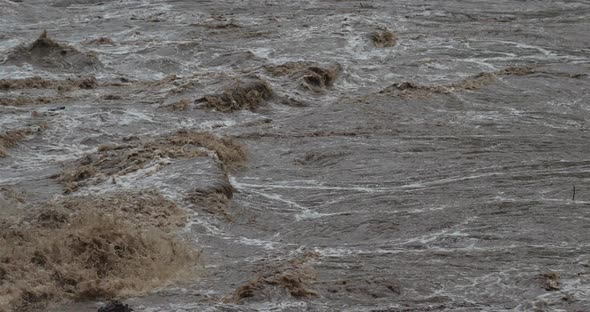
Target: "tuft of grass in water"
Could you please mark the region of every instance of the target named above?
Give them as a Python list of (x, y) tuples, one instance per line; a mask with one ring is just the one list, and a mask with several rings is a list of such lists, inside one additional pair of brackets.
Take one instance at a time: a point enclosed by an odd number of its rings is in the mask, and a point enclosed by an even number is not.
[(96, 153), (83, 157), (67, 168), (57, 177), (58, 181), (64, 185), (66, 193), (75, 191), (80, 187), (84, 186), (91, 182), (102, 182), (105, 178), (128, 174), (136, 171), (151, 163), (164, 159), (203, 157), (208, 155), (207, 150), (211, 151), (219, 165), (225, 172), (239, 168), (247, 158), (245, 147), (230, 137), (219, 137), (207, 132), (199, 131), (181, 130), (174, 133), (153, 139), (142, 140), (138, 139), (119, 145), (106, 145), (99, 147)]
[(20, 142), (24, 140), (29, 136), (41, 131), (47, 127), (43, 125), (38, 127), (25, 127), (17, 129), (7, 131), (3, 133), (0, 133), (0, 158), (9, 156), (8, 149), (16, 147)]
[(164, 285), (179, 278), (194, 269), (200, 254), (171, 232), (184, 222), (184, 213), (171, 202), (155, 192), (138, 193), (118, 193), (106, 196), (95, 196), (77, 197), (51, 203), (17, 220), (0, 219), (0, 311), (21, 311), (31, 308), (42, 307), (49, 303), (100, 298), (107, 299), (141, 294), (157, 286)]
[(199, 102), (204, 102), (206, 108), (215, 109), (222, 112), (231, 112), (239, 110), (254, 110), (259, 107), (273, 96), (273, 92), (269, 84), (265, 80), (257, 79), (250, 82), (239, 82), (231, 88), (224, 91), (220, 94), (204, 96)]
[(378, 31), (371, 34), (370, 37), (374, 45), (379, 48), (392, 47), (396, 45), (398, 39), (396, 35), (396, 34), (391, 31), (387, 30), (381, 30), (383, 31)]

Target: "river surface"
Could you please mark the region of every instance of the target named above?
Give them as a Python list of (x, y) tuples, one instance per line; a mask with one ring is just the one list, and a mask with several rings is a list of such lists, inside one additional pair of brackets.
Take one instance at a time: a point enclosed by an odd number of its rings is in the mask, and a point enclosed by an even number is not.
[[(195, 208), (185, 232), (202, 250), (202, 272), (194, 279), (158, 289), (148, 295), (124, 300), (138, 311), (161, 312), (202, 311), (590, 311), (590, 3), (586, 1), (451, 1), (312, 0), (304, 1), (246, 0), (239, 1), (141, 0), (0, 0), (0, 79), (39, 76), (52, 79), (94, 75), (99, 87), (62, 93), (52, 90), (3, 91), (0, 97), (49, 97), (48, 103), (0, 107), (0, 130), (14, 129), (36, 122), (46, 122), (47, 129), (10, 150), (10, 157), (0, 159), (0, 184), (27, 192), (35, 202), (62, 196), (62, 186), (53, 179), (65, 166), (107, 144), (133, 136), (152, 137), (186, 128), (233, 136), (248, 148), (248, 162), (227, 177), (235, 190), (225, 218)], [(188, 210), (185, 194), (223, 179), (223, 173), (209, 158), (173, 159), (98, 184), (80, 188), (79, 194), (155, 188)], [(227, 90), (236, 80), (264, 79), (275, 95), (256, 109), (224, 112), (203, 108), (200, 98)], [(35, 40), (45, 30), (54, 39), (94, 58), (64, 55), (58, 62), (31, 62), (10, 56), (12, 51)], [(300, 74), (277, 74), (268, 69), (290, 62), (334, 70), (338, 77), (324, 85), (308, 85)], [(370, 34), (390, 30), (398, 36), (394, 47), (375, 47)], [(51, 311), (96, 311), (102, 302), (82, 302), (58, 307)], [(166, 105), (188, 99), (188, 108), (175, 110)], [(237, 290), (253, 283), (251, 293), (236, 297)], [(295, 281), (276, 281), (276, 277), (287, 271)]]

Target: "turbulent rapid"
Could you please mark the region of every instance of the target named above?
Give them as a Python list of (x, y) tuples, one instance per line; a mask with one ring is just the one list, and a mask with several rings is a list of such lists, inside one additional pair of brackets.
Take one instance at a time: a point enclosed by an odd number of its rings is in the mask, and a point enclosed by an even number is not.
[(590, 35), (590, 4), (583, 1), (357, 1), (335, 0), (284, 1), (96, 0), (0, 0), (0, 311), (92, 312), (115, 299), (140, 312), (226, 311), (590, 311)]

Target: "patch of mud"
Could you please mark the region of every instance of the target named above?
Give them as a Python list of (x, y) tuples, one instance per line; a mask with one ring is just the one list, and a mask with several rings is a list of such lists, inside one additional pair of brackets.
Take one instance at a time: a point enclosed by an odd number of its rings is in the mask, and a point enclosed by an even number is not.
[(96, 196), (73, 198), (50, 203), (40, 208), (34, 208), (18, 220), (0, 219), (0, 301), (0, 311), (21, 311), (36, 307), (41, 307), (48, 303), (99, 298), (111, 298), (139, 294), (157, 286), (170, 282), (191, 271), (200, 255), (171, 232), (176, 226), (182, 224), (185, 217), (182, 211), (157, 193), (116, 193), (102, 197)]
[(396, 34), (391, 31), (387, 30), (381, 30), (375, 32), (370, 35), (371, 40), (373, 43), (375, 47), (379, 48), (392, 47), (396, 45), (398, 39), (396, 35)]
[(9, 130), (3, 133), (0, 133), (0, 158), (9, 156), (8, 149), (16, 147), (19, 143), (24, 140), (28, 137), (32, 135), (43, 131), (46, 127), (46, 125), (39, 126), (32, 127), (26, 127), (13, 130)]
[(101, 68), (103, 66), (95, 54), (81, 52), (71, 46), (58, 43), (49, 37), (45, 30), (37, 40), (27, 46), (19, 46), (9, 53), (6, 60), (6, 64), (22, 65), (26, 63), (38, 66), (43, 68), (80, 71), (84, 71)]
[(233, 222), (234, 218), (229, 210), (234, 191), (234, 189), (227, 178), (221, 183), (210, 188), (202, 190), (196, 190), (192, 192), (187, 196), (187, 200), (194, 205), (194, 209), (200, 210), (213, 215), (224, 219), (229, 222)]
[(66, 193), (72, 192), (83, 186), (100, 183), (111, 177), (115, 182), (115, 177), (125, 175), (150, 166), (155, 166), (156, 169), (169, 163), (170, 159), (200, 157), (213, 155), (224, 171), (237, 169), (247, 159), (245, 148), (234, 140), (228, 137), (219, 137), (207, 132), (201, 132), (181, 130), (172, 134), (153, 139), (131, 138), (119, 145), (106, 145), (99, 147), (96, 153), (88, 155), (76, 161), (74, 165), (68, 167), (57, 177), (58, 181), (63, 184)]
[(307, 252), (299, 256), (285, 262), (265, 265), (261, 266), (260, 270), (256, 272), (257, 276), (238, 287), (226, 301), (242, 303), (245, 300), (264, 300), (275, 297), (273, 293), (277, 292), (284, 293), (296, 298), (303, 298), (316, 296), (319, 294), (310, 288), (310, 284), (314, 281), (316, 275), (311, 263), (319, 258), (319, 254), (312, 252)]
[(0, 90), (32, 89), (55, 89), (59, 91), (70, 91), (78, 89), (93, 89), (97, 87), (97, 81), (94, 76), (75, 78), (70, 78), (63, 80), (57, 80), (47, 79), (36, 76), (34, 77), (19, 79), (0, 79)]
[(239, 110), (255, 110), (269, 100), (273, 96), (273, 92), (270, 86), (266, 81), (259, 79), (255, 79), (251, 81), (238, 81), (232, 86), (227, 88), (221, 94), (213, 95), (207, 95), (196, 101), (199, 102), (203, 102), (205, 107), (223, 112), (231, 112)]
[(323, 66), (313, 62), (300, 62), (289, 62), (279, 65), (266, 66), (265, 68), (267, 72), (273, 76), (278, 77), (286, 76), (295, 81), (298, 81), (302, 87), (317, 93), (321, 93), (327, 88), (332, 87), (335, 81), (342, 71), (342, 66), (338, 64)]

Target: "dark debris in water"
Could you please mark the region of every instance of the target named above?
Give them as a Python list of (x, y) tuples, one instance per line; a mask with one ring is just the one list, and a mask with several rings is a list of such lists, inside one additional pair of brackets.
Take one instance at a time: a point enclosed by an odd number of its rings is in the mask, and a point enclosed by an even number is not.
[(396, 34), (391, 31), (387, 30), (383, 30), (381, 31), (377, 31), (371, 34), (370, 37), (375, 47), (380, 48), (392, 47), (396, 45), (398, 39), (396, 35)]
[(546, 272), (544, 273), (539, 275), (538, 278), (541, 284), (541, 287), (548, 291), (553, 291), (560, 290), (561, 288), (561, 278), (559, 273), (555, 272)]
[(99, 308), (97, 312), (132, 312), (135, 311), (131, 308), (130, 308), (128, 304), (124, 304), (119, 301), (112, 301), (103, 306)]

